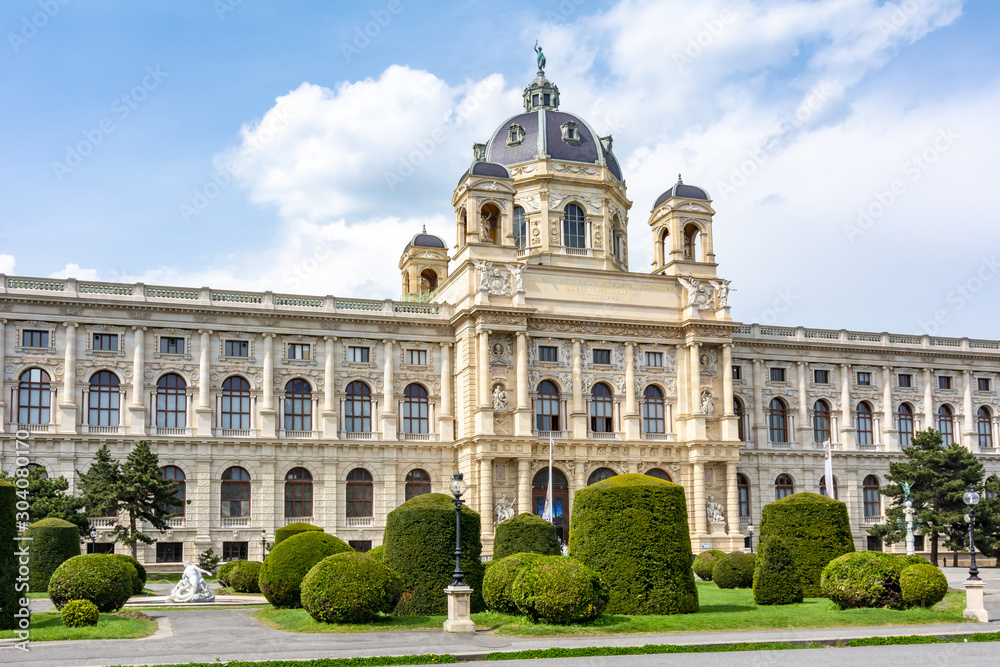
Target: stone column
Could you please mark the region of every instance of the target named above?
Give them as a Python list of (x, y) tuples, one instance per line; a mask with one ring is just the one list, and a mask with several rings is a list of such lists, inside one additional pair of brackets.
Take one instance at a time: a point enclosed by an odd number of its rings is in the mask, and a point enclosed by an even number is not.
[(722, 346), (722, 374), (723, 394), (722, 398), (723, 404), (721, 412), (724, 417), (722, 424), (722, 440), (738, 440), (738, 426), (734, 410), (734, 393), (732, 371), (732, 343), (726, 343)]
[(492, 550), (492, 536), (494, 532), (493, 497), (493, 458), (480, 458), (479, 483), (479, 500), (482, 534), (491, 544)]
[(740, 532), (738, 488), (737, 479), (737, 463), (732, 461), (726, 462), (727, 510), (728, 533), (735, 541), (738, 537), (740, 543), (730, 543), (730, 549), (737, 549), (742, 547), (742, 533)]
[(493, 410), (492, 395), (490, 383), (489, 338), (490, 330), (480, 330), (477, 335), (477, 343), (475, 356), (476, 362), (475, 366), (476, 372), (476, 403), (477, 407), (475, 415), (475, 433), (482, 435), (493, 435)]
[(695, 536), (707, 535), (708, 533), (705, 487), (704, 463), (696, 461), (693, 465), (693, 477), (692, 481), (693, 489), (694, 517), (694, 532)]
[(628, 440), (637, 440), (641, 438), (641, 420), (636, 401), (635, 363), (634, 359), (635, 351), (635, 343), (625, 343), (625, 397), (623, 421), (624, 437)]
[(530, 388), (528, 382), (528, 338), (526, 332), (516, 332), (515, 337), (516, 373), (516, 408), (514, 416), (514, 432), (516, 436), (530, 436), (532, 427), (532, 417), (530, 399)]
[(806, 392), (807, 382), (806, 378), (808, 371), (808, 363), (800, 361), (796, 363), (798, 400), (798, 422), (795, 436), (795, 440), (801, 448), (812, 440), (811, 433), (811, 428), (808, 411), (807, 390)]
[(13, 405), (8, 406), (5, 399), (7, 394), (4, 380), (5, 374), (4, 370), (5, 366), (5, 350), (6, 340), (5, 333), (7, 320), (0, 318), (0, 430), (2, 430), (7, 422), (7, 410), (10, 409), (10, 421), (14, 423)]
[(972, 386), (973, 378), (970, 370), (966, 370), (962, 372), (963, 390), (963, 407), (962, 428), (962, 444), (971, 451), (978, 451), (978, 448), (974, 446), (976, 443), (976, 429), (975, 415), (973, 411), (972, 390)]
[[(76, 397), (76, 347), (77, 323), (65, 323), (65, 338), (63, 395), (59, 406), (60, 418), (60, 433), (76, 433), (77, 412)], [(50, 402), (50, 421), (56, 411), (56, 406)], [(81, 409), (86, 411), (86, 404)]]
[(200, 330), (199, 355), (198, 402), (196, 410), (196, 421), (194, 432), (200, 436), (212, 436), (212, 419), (213, 411), (210, 400), (211, 384), (210, 359), (210, 350), (211, 330)]
[(882, 366), (883, 399), (882, 440), (885, 451), (898, 451), (899, 449), (894, 415), (892, 395), (893, 379), (893, 369), (889, 366)]
[(922, 373), (923, 377), (924, 391), (924, 419), (923, 430), (937, 427), (934, 418), (935, 413), (933, 405), (933, 385), (932, 387), (933, 376), (930, 368), (925, 368)]
[(394, 388), (394, 341), (386, 338), (383, 342), (384, 365), (383, 372), (383, 404), (381, 420), (382, 424), (382, 439), (389, 441), (398, 441)]
[(579, 339), (573, 339), (572, 344), (572, 397), (571, 424), (572, 438), (586, 438), (588, 423), (583, 394), (581, 347), (583, 342)]
[(517, 461), (517, 479), (518, 483), (517, 506), (518, 513), (532, 513), (531, 505), (532, 501), (531, 495), (532, 491), (531, 483), (530, 460), (523, 458)]
[(272, 438), (276, 437), (278, 417), (274, 404), (274, 344), (275, 334), (271, 333), (262, 334), (263, 360), (261, 403), (259, 412), (260, 416), (259, 422), (260, 436), (266, 438)]
[(440, 343), (441, 355), (440, 381), (441, 387), (441, 404), (438, 416), (438, 427), (439, 437), (442, 442), (454, 441), (455, 435), (454, 413), (452, 391), (452, 382), (453, 376), (451, 355), (452, 343)]
[(324, 390), (323, 407), (320, 416), (320, 422), (321, 426), (317, 426), (317, 430), (321, 430), (321, 437), (328, 439), (336, 439), (338, 435), (338, 421), (336, 392), (335, 355), (337, 338), (333, 336), (325, 336), (324, 375)]
[(763, 376), (762, 361), (758, 359), (752, 360), (753, 404), (753, 422), (752, 429), (755, 445), (759, 449), (766, 447), (767, 443), (767, 425), (764, 417), (763, 392)]
[(706, 418), (712, 416), (702, 413), (700, 360), (700, 344), (694, 341), (688, 344), (688, 385), (691, 409), (688, 424), (688, 439), (703, 440), (707, 437), (706, 426)]
[(841, 391), (841, 410), (840, 431), (842, 448), (846, 450), (855, 449), (854, 428), (852, 413), (852, 407), (850, 391), (851, 377), (850, 379), (851, 367), (847, 364), (841, 364), (840, 369)]
[(145, 339), (144, 334), (146, 327), (134, 326), (133, 354), (132, 403), (129, 409), (129, 432), (134, 435), (142, 435), (146, 433), (146, 413), (144, 383), (145, 383), (144, 368)]

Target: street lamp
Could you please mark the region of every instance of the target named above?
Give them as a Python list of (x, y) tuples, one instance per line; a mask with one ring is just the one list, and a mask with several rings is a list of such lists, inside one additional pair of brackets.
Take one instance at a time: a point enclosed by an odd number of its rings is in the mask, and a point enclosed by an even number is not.
[(97, 532), (95, 528), (91, 528), (90, 533), (89, 531), (89, 536), (91, 540), (91, 553), (96, 553), (96, 548)]
[(464, 481), (462, 472), (457, 472), (453, 475), (450, 485), (450, 489), (455, 499), (454, 502), (456, 510), (456, 545), (454, 554), (456, 561), (455, 569), (451, 586), (465, 586), (464, 578), (464, 574), (461, 568), (461, 556), (462, 554), (461, 543), (460, 513), (463, 502), (461, 498), (467, 488), (467, 483)]
[(266, 556), (267, 549), (266, 547), (267, 543), (266, 536), (266, 529), (262, 527), (261, 531), (262, 553), (262, 562)]
[(963, 497), (963, 501), (969, 508), (966, 515), (966, 519), (969, 524), (970, 554), (970, 558), (969, 579), (975, 581), (979, 580), (975, 557), (974, 528), (974, 517), (973, 508), (980, 501), (980, 497), (973, 485), (969, 485)]
[(753, 524), (749, 524), (747, 528), (750, 545), (750, 553), (752, 554), (754, 553), (753, 546), (753, 540), (754, 528)]

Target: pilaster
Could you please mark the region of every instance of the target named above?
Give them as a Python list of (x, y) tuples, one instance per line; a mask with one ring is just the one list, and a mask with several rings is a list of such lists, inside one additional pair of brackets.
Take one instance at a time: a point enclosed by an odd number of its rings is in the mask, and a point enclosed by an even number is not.
[(475, 429), (477, 434), (484, 435), (493, 435), (493, 412), (492, 393), (490, 387), (489, 340), (490, 330), (482, 330), (477, 333), (478, 339), (476, 358), (477, 394), (477, 408), (475, 416)]
[(398, 441), (397, 428), (397, 416), (395, 410), (394, 379), (394, 341), (386, 338), (383, 342), (384, 367), (383, 372), (383, 401), (381, 421), (382, 441)]
[(441, 393), (441, 408), (438, 417), (438, 431), (441, 442), (449, 442), (455, 440), (452, 386), (452, 362), (451, 357), (452, 343), (440, 343), (441, 367), (440, 375)]
[(146, 327), (136, 326), (132, 328), (134, 332), (133, 343), (133, 375), (132, 402), (129, 408), (129, 433), (133, 435), (144, 435), (146, 431), (146, 414), (144, 382), (144, 363), (145, 341), (144, 335)]
[(212, 436), (213, 412), (210, 402), (211, 383), (210, 366), (210, 350), (211, 330), (200, 330), (199, 366), (198, 389), (198, 404), (195, 412), (196, 418), (195, 430), (198, 436)]
[[(63, 386), (63, 395), (59, 405), (60, 419), (59, 432), (64, 433), (75, 433), (77, 429), (76, 378), (76, 353), (77, 323), (65, 323), (64, 379)], [(54, 418), (56, 406), (50, 403), (51, 414)], [(81, 409), (86, 410), (85, 404)]]
[(334, 439), (338, 437), (338, 419), (336, 395), (335, 352), (337, 338), (333, 336), (324, 336), (325, 346), (324, 371), (324, 395), (323, 410), (321, 414), (322, 437), (329, 439)]
[(581, 339), (572, 339), (572, 407), (570, 417), (570, 428), (573, 438), (586, 438), (588, 434), (587, 416), (583, 397), (581, 347), (582, 343)]
[(625, 438), (629, 440), (638, 440), (641, 436), (641, 422), (636, 403), (635, 368), (634, 358), (635, 348), (635, 343), (625, 343), (625, 402), (623, 420)]

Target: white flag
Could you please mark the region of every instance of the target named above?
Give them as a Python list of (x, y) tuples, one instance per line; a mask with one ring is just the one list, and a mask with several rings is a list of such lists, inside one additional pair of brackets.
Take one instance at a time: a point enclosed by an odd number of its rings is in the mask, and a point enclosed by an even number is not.
[(827, 491), (827, 496), (831, 498), (835, 498), (833, 477), (832, 470), (832, 446), (830, 440), (828, 439), (824, 442), (825, 484)]
[(552, 471), (553, 465), (553, 458), (554, 440), (550, 435), (549, 458), (548, 481), (546, 497), (542, 518), (551, 523), (553, 522), (553, 506), (552, 493), (553, 475)]

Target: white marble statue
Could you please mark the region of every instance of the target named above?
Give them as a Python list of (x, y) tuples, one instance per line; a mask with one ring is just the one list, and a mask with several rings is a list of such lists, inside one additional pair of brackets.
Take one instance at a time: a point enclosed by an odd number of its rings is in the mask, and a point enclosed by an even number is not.
[(714, 415), (714, 398), (709, 390), (704, 390), (702, 394), (701, 413), (710, 416)]
[(506, 265), (509, 271), (514, 284), (514, 289), (515, 293), (524, 293), (523, 276), (523, 271), (526, 265), (517, 264), (513, 265)]
[(713, 309), (713, 298), (714, 290), (709, 288), (704, 280), (694, 279), (691, 273), (687, 279), (682, 276), (677, 276), (678, 282), (686, 288), (688, 298), (687, 305), (695, 307), (701, 310)]
[(202, 574), (211, 575), (211, 573), (202, 569), (190, 562), (184, 561), (185, 569), (179, 582), (172, 590), (167, 599), (172, 602), (211, 602), (215, 600), (215, 596), (211, 591), (207, 582), (203, 579)]
[(499, 412), (506, 412), (508, 408), (508, 398), (503, 386), (498, 384), (494, 387), (493, 394), (493, 410)]
[(707, 508), (707, 512), (708, 522), (714, 524), (720, 524), (725, 523), (725, 519), (722, 505), (715, 500), (714, 496), (710, 494), (708, 497)]
[(508, 500), (505, 493), (496, 501), (494, 511), (494, 517), (495, 525), (512, 518), (515, 516), (514, 504), (514, 499)]
[(717, 301), (717, 307), (720, 309), (728, 307), (728, 294), (732, 291), (737, 291), (736, 289), (730, 287), (731, 280), (722, 280), (720, 281), (709, 281), (714, 288)]

